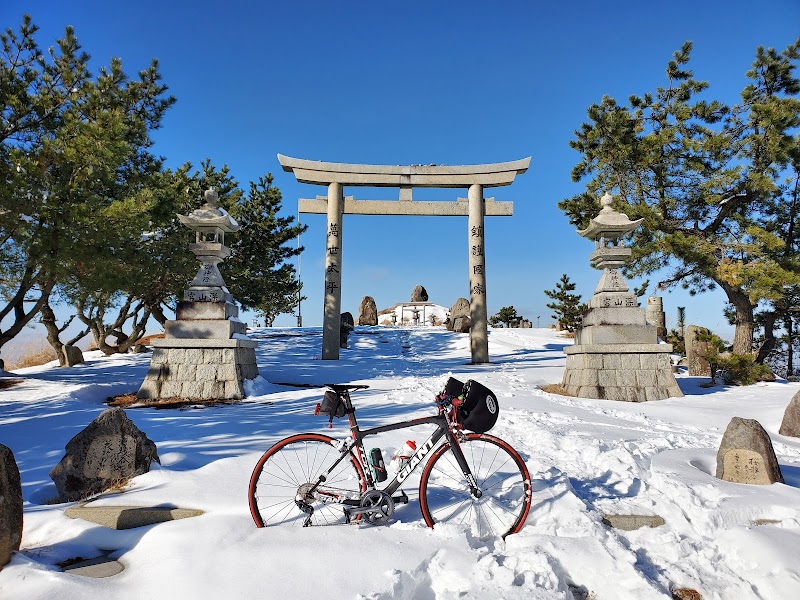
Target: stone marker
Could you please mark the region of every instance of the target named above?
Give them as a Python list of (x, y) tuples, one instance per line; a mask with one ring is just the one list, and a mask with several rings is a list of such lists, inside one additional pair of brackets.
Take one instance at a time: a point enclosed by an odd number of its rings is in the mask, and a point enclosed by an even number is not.
[(76, 501), (101, 492), (114, 485), (149, 471), (152, 460), (158, 461), (157, 447), (127, 416), (122, 408), (112, 408), (105, 411), (67, 443), (65, 456), (49, 473), (54, 482), (61, 501)]
[(412, 302), (427, 302), (429, 298), (427, 292), (423, 286), (417, 285), (412, 292), (410, 300)]
[(800, 390), (793, 397), (786, 408), (782, 422), (779, 430), (779, 434), (787, 436), (800, 437)]
[(374, 299), (370, 296), (364, 296), (359, 307), (359, 312), (358, 325), (363, 326), (374, 326), (378, 324), (378, 317), (376, 304)]
[(730, 482), (761, 485), (784, 482), (776, 456), (769, 436), (757, 420), (734, 417), (730, 422), (722, 438), (717, 457), (716, 477)]
[(468, 300), (464, 298), (459, 298), (450, 309), (450, 314), (447, 328), (449, 331), (464, 332), (468, 332), (471, 324), (470, 319), (470, 304)]
[(12, 450), (4, 445), (0, 444), (0, 569), (10, 561), (12, 553), (20, 549), (23, 526), (23, 504), (20, 475)]
[(70, 367), (85, 363), (81, 349), (73, 345), (64, 345), (62, 349), (65, 361), (65, 367)]
[(702, 332), (709, 332), (706, 328), (699, 327), (695, 325), (688, 325), (685, 329), (685, 348), (688, 366), (688, 373), (690, 376), (711, 377), (711, 367), (706, 357), (708, 350), (708, 342), (698, 340), (698, 334)]

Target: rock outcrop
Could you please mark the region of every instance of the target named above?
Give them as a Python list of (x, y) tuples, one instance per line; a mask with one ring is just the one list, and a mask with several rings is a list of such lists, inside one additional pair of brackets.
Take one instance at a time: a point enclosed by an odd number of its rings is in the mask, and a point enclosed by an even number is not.
[(378, 324), (378, 317), (376, 304), (374, 299), (370, 296), (364, 296), (359, 307), (359, 311), (358, 326), (374, 326)]

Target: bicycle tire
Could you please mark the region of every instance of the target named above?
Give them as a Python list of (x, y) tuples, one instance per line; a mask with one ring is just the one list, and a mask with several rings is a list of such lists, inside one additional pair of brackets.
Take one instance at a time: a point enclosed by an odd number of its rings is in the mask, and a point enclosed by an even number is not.
[[(315, 483), (319, 475), (327, 470), (340, 456), (336, 440), (328, 436), (312, 433), (306, 433), (288, 437), (278, 442), (263, 454), (254, 468), (249, 485), (249, 503), (251, 514), (257, 527), (273, 526), (284, 524), (300, 526), (306, 523), (308, 515), (296, 504), (295, 499), (303, 493), (302, 486)], [(344, 509), (338, 501), (344, 498), (357, 501), (367, 486), (363, 468), (354, 455), (350, 454), (349, 459), (345, 458), (318, 488), (314, 493), (305, 495), (306, 504), (314, 509), (309, 524), (314, 526), (341, 524), (348, 522)]]
[(488, 534), (504, 537), (519, 531), (524, 524), (531, 507), (532, 498), (530, 476), (524, 462), (516, 450), (503, 440), (490, 435), (469, 433), (459, 444), (482, 495), (479, 499), (472, 495), (468, 482), (457, 462), (448, 442), (437, 449), (426, 464), (420, 480), (419, 499), (423, 517), (427, 525), (433, 528), (435, 523), (465, 523), (471, 526), (480, 538)]

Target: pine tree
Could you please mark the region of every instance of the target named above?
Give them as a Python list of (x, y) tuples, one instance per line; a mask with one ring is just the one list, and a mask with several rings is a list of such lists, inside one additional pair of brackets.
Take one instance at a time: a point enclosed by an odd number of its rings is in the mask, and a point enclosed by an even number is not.
[(508, 328), (515, 326), (524, 318), (516, 313), (516, 309), (512, 306), (501, 308), (496, 315), (492, 316), (489, 320), (490, 324), (494, 326), (498, 325), (502, 323)]
[[(11, 339), (50, 302), (52, 292), (82, 287), (99, 290), (113, 277), (131, 238), (132, 224), (144, 218), (150, 208), (147, 198), (139, 193), (142, 181), (160, 169), (160, 162), (147, 151), (152, 143), (149, 132), (159, 127), (164, 114), (175, 100), (167, 95), (155, 61), (133, 78), (126, 75), (118, 58), (93, 76), (88, 69), (88, 59), (70, 26), (49, 51), (42, 51), (35, 39), (37, 28), (26, 15), (17, 33), (8, 28), (0, 37), (0, 210), (0, 234), (4, 242), (0, 247), (0, 319), (8, 319), (9, 327), (0, 333), (0, 347)], [(57, 326), (47, 333), (59, 334)]]
[(555, 301), (546, 305), (546, 306), (554, 311), (553, 318), (559, 323), (560, 328), (573, 333), (579, 324), (583, 313), (586, 307), (580, 301), (582, 296), (570, 293), (576, 289), (576, 284), (570, 282), (569, 277), (564, 273), (554, 289), (552, 290), (545, 290), (545, 294)]
[(632, 234), (633, 260), (627, 271), (635, 276), (657, 272), (667, 265), (669, 271), (660, 286), (680, 285), (695, 294), (720, 286), (734, 310), (735, 327), (734, 353), (749, 353), (753, 345), (756, 306), (763, 300), (780, 303), (791, 286), (800, 284), (800, 268), (783, 256), (785, 241), (767, 225), (781, 199), (781, 182), (795, 171), (800, 149), (800, 82), (794, 73), (800, 51), (800, 39), (781, 52), (759, 47), (738, 105), (729, 106), (717, 100), (697, 99), (709, 84), (695, 79), (687, 67), (692, 43), (686, 42), (666, 68), (668, 84), (642, 96), (631, 96), (626, 107), (608, 96), (588, 109), (589, 122), (583, 124), (570, 145), (582, 155), (572, 173), (573, 181), (586, 180), (586, 191), (559, 204), (574, 225), (582, 229), (597, 212), (596, 198), (608, 190), (615, 193), (632, 219), (644, 218), (643, 226)]

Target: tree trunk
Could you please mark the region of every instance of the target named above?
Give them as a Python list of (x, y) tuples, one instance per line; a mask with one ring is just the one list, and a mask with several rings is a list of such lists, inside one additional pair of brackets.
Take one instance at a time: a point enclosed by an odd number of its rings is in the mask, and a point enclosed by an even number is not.
[(56, 317), (49, 303), (46, 299), (41, 308), (41, 322), (44, 326), (47, 332), (47, 340), (56, 353), (60, 367), (66, 367), (66, 359), (63, 350), (64, 345), (60, 339), (60, 330), (56, 322)]
[(793, 320), (792, 316), (787, 316), (785, 320), (785, 324), (787, 332), (787, 344), (788, 348), (787, 359), (787, 378), (794, 376), (793, 369), (794, 339)]
[(24, 307), (26, 295), (36, 287), (36, 283), (29, 283), (34, 280), (32, 276), (24, 278), (24, 283), (20, 284), (17, 292), (0, 311), (0, 320), (4, 320), (9, 315), (13, 315), (13, 321), (9, 327), (5, 330), (0, 330), (0, 348), (15, 337), (41, 310), (42, 305), (54, 287), (54, 283), (46, 283), (41, 286), (41, 295), (34, 304), (32, 308), (26, 312)]
[(764, 322), (763, 326), (764, 330), (764, 340), (758, 350), (756, 357), (756, 362), (762, 364), (763, 364), (769, 354), (775, 349), (777, 342), (774, 333), (774, 328), (777, 316), (774, 312), (764, 314)]
[(748, 354), (752, 353), (753, 342), (755, 325), (754, 320), (754, 307), (747, 294), (736, 288), (724, 282), (717, 282), (725, 292), (729, 301), (733, 306), (735, 310), (735, 331), (732, 352), (738, 354)]

